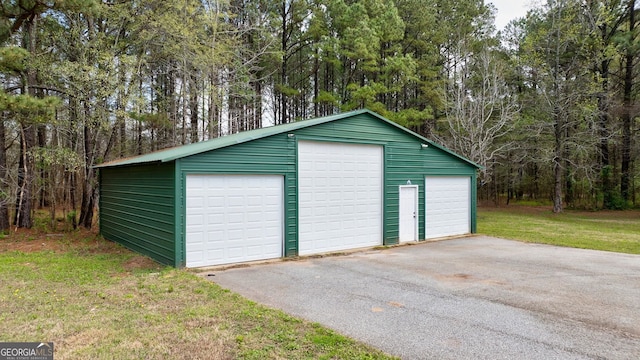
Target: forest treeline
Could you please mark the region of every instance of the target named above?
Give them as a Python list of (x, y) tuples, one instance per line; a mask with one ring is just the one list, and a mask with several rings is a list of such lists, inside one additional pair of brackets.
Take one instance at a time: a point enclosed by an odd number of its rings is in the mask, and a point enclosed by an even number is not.
[(50, 208), (53, 223), (59, 211), (74, 224), (91, 227), (98, 196), (95, 164), (178, 145), (202, 141), (242, 131), (365, 107), (444, 145), (483, 166), (478, 178), (480, 198), (502, 203), (515, 199), (553, 201), (557, 213), (567, 206), (597, 209), (623, 209), (637, 204), (638, 157), (638, 26), (639, 16), (635, 0), (548, 0), (532, 7), (526, 17), (512, 21), (505, 29), (495, 29), (493, 5), (481, 0), (51, 0), (2, 0), (0, 10), (0, 117), (0, 229), (32, 226), (34, 208)]

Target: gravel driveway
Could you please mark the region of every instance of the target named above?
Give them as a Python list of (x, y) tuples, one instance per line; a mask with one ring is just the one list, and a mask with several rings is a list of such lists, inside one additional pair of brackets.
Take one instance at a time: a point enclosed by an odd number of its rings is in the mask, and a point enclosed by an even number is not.
[(404, 359), (640, 359), (640, 256), (523, 243), (481, 236), (353, 253), (349, 255), (278, 262), (204, 273), (217, 283), (250, 299), (326, 326)]

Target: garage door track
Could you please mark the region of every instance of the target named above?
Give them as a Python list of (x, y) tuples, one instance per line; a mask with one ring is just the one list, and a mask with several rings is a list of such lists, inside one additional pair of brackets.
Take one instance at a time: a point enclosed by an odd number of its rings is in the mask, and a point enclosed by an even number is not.
[(640, 359), (640, 256), (523, 243), (480, 236), (354, 253), (348, 255), (287, 261), (205, 273), (215, 282), (250, 299), (326, 326), (404, 359)]

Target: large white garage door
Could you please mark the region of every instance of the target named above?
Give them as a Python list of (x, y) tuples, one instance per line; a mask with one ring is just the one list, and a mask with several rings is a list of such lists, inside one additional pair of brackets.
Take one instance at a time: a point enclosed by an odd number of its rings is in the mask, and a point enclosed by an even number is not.
[(465, 234), (470, 233), (470, 177), (426, 177), (425, 180), (426, 207), (425, 211), (426, 235), (426, 239)]
[(298, 142), (299, 223), (299, 254), (304, 255), (379, 245), (382, 244), (382, 227), (383, 153), (382, 146), (323, 142), (302, 141)]
[(281, 257), (283, 245), (283, 176), (241, 175), (187, 175), (186, 180), (186, 267), (194, 267), (215, 265), (276, 258)]

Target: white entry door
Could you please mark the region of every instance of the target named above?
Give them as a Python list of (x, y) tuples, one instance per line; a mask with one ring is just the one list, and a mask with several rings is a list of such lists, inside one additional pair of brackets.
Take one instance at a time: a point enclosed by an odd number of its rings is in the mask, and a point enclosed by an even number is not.
[(402, 242), (418, 241), (418, 186), (407, 185), (407, 186), (399, 186), (399, 241)]
[(466, 234), (470, 232), (471, 203), (470, 190), (470, 177), (466, 176), (446, 176), (440, 177), (434, 176), (425, 178), (425, 238), (429, 239), (434, 238)]
[(382, 245), (383, 163), (383, 146), (375, 145), (306, 141), (298, 141), (299, 228), (299, 254), (304, 255)]
[(186, 267), (210, 266), (282, 257), (283, 241), (283, 177), (274, 175), (186, 175)]

